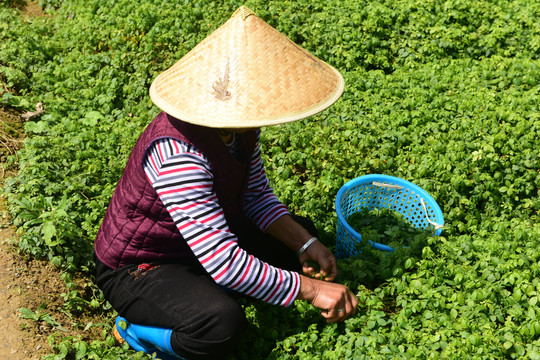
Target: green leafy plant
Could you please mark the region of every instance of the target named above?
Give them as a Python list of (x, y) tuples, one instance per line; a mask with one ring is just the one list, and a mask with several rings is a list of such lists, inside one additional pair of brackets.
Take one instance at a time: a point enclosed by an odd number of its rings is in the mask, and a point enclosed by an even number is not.
[[(263, 129), (261, 140), (265, 165), (275, 192), (292, 211), (315, 219), (323, 242), (333, 248), (337, 222), (333, 198), (344, 183), (363, 174), (382, 173), (413, 181), (433, 196), (442, 209), (446, 221), (442, 237), (430, 237), (389, 254), (365, 247), (359, 257), (340, 260), (338, 281), (348, 285), (360, 300), (358, 312), (344, 323), (327, 325), (313, 306), (299, 300), (287, 310), (249, 301), (245, 308), (250, 330), (230, 359), (531, 358), (540, 358), (539, 314), (538, 309), (540, 188), (538, 142), (540, 135), (540, 54), (539, 3), (524, 0), (438, 1), (403, 0), (393, 1), (248, 1), (245, 5), (298, 44), (336, 67), (345, 77), (346, 89), (338, 103), (310, 119)], [(242, 2), (200, 0), (177, 3), (158, 1), (45, 1), (40, 2), (52, 16), (25, 20), (9, 3), (0, 3), (0, 104), (20, 108), (42, 101), (46, 110), (39, 121), (25, 123), (27, 138), (18, 155), (19, 175), (7, 180), (3, 191), (13, 218), (21, 233), (20, 250), (36, 257), (49, 259), (69, 274), (64, 292), (65, 311), (93, 313), (101, 309), (113, 318), (115, 314), (98, 290), (76, 291), (73, 279), (80, 276), (92, 281), (92, 244), (106, 207), (138, 135), (158, 112), (149, 99), (148, 88), (154, 78), (220, 25)], [(55, 353), (46, 358), (130, 358), (135, 355), (106, 334), (91, 343), (62, 334), (50, 338)]]
[(0, 99), (0, 103), (3, 104), (18, 108), (26, 108), (30, 107), (29, 101), (24, 98), (25, 97), (16, 96), (9, 92), (5, 92)]
[(26, 308), (20, 308), (19, 311), (20, 312), (19, 316), (23, 319), (29, 319), (38, 322), (44, 322), (48, 325), (56, 329), (63, 331), (67, 331), (60, 323), (53, 319), (49, 312), (44, 311), (46, 308), (46, 304), (42, 303), (36, 310), (35, 312)]
[(363, 242), (371, 241), (376, 243), (388, 245), (394, 248), (400, 248), (405, 247), (412, 243), (418, 238), (425, 241), (429, 236), (434, 236), (430, 230), (418, 229), (405, 219), (403, 215), (394, 210), (385, 208), (373, 208), (375, 209), (362, 208), (361, 210), (350, 215), (346, 220), (349, 225), (361, 236)]

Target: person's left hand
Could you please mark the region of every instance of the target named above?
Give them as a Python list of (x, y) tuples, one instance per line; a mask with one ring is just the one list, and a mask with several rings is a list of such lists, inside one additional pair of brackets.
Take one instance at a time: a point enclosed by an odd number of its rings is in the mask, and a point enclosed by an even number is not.
[[(337, 275), (337, 267), (335, 258), (332, 252), (318, 240), (312, 244), (299, 256), (299, 260), (303, 265), (303, 271), (305, 275), (318, 279), (328, 281), (333, 281)], [(317, 263), (320, 267), (319, 271), (309, 264), (310, 261)]]

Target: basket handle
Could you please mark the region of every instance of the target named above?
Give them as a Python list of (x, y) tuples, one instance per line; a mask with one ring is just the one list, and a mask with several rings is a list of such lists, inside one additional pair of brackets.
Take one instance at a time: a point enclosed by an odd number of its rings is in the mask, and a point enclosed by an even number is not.
[(436, 231), (443, 228), (444, 226), (437, 223), (433, 221), (429, 218), (428, 212), (423, 198), (420, 198), (420, 201), (425, 212), (425, 215), (428, 222), (433, 226), (434, 226), (435, 230)]
[[(420, 201), (424, 210), (427, 221), (434, 227), (436, 231), (443, 228), (444, 226), (437, 223), (433, 221), (429, 218), (429, 215), (423, 198), (420, 197)], [(382, 187), (393, 189), (403, 189), (403, 186), (391, 184), (382, 183), (380, 182), (374, 181), (373, 180), (372, 185)]]
[(382, 187), (394, 189), (403, 189), (403, 186), (391, 184), (382, 183), (380, 182), (374, 181), (373, 180), (372, 185)]

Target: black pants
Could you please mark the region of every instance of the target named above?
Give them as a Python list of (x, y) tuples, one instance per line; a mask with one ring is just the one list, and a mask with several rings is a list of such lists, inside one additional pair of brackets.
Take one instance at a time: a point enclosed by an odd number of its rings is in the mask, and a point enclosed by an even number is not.
[[(171, 344), (176, 353), (188, 359), (219, 359), (232, 349), (247, 324), (243, 310), (232, 294), (225, 291), (215, 283), (195, 257), (175, 262), (157, 262), (150, 264), (155, 267), (143, 272), (138, 270), (138, 264), (129, 265), (118, 269), (111, 269), (96, 259), (96, 282), (113, 308), (130, 322), (143, 325), (150, 325), (172, 329)], [(240, 247), (249, 253), (270, 264), (288, 270), (301, 272), (301, 266), (293, 251), (275, 239), (261, 232), (249, 222), (245, 222), (231, 226), (231, 230), (238, 236)], [(317, 236), (317, 231), (311, 220), (293, 215), (293, 218), (308, 230), (312, 235)]]

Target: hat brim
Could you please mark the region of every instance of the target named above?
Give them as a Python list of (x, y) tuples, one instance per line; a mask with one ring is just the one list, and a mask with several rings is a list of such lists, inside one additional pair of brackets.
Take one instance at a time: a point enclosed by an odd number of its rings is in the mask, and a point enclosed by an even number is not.
[(156, 78), (150, 87), (150, 96), (155, 105), (167, 113), (184, 121), (203, 126), (221, 128), (253, 128), (291, 122), (314, 115), (331, 106), (342, 95), (344, 88), (344, 79), (336, 69), (299, 46), (251, 12), (240, 14), (238, 10), (229, 20), (206, 38), (171, 67)]

